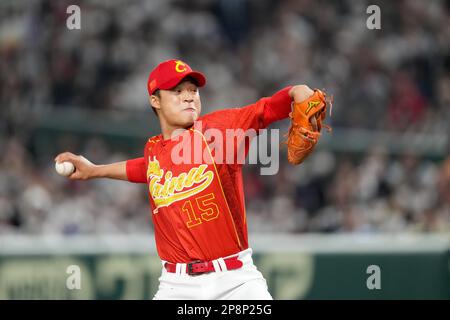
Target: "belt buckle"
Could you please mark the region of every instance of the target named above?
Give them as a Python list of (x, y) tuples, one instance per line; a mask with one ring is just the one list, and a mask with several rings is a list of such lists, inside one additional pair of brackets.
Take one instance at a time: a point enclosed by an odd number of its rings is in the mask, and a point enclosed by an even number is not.
[(193, 276), (198, 275), (203, 273), (205, 272), (193, 272), (193, 269), (192, 265), (198, 263), (203, 262), (200, 260), (195, 260), (193, 261), (192, 261), (188, 263), (187, 264), (187, 274)]

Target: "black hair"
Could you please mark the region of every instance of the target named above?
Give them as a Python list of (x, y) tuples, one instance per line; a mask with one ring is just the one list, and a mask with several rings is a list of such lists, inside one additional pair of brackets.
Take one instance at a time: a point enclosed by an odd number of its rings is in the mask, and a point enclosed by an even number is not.
[(180, 83), (185, 81), (189, 81), (196, 85), (197, 87), (199, 86), (197, 80), (191, 76), (188, 76), (184, 78), (180, 81)]

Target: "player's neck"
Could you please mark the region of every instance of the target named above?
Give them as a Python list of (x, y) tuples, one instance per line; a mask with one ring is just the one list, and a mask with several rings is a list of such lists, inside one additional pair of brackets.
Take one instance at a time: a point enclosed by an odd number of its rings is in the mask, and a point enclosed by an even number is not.
[(164, 140), (168, 140), (172, 137), (176, 136), (184, 131), (187, 128), (185, 128), (181, 126), (172, 126), (166, 123), (161, 122), (161, 130), (162, 136)]

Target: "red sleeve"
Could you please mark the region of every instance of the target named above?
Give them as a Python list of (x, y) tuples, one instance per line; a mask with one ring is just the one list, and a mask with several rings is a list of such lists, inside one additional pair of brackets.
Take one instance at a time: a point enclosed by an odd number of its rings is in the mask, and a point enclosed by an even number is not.
[(292, 99), (289, 95), (289, 92), (292, 87), (293, 86), (289, 86), (279, 91), (272, 96), (268, 101), (265, 106), (264, 111), (264, 127), (266, 127), (273, 122), (284, 119), (288, 117), (291, 110), (291, 105)]
[(292, 99), (288, 94), (292, 86), (289, 86), (279, 91), (272, 96), (262, 98), (255, 103), (239, 108), (229, 109), (225, 109), (214, 112), (204, 116), (201, 119), (206, 121), (211, 126), (219, 129), (238, 128), (245, 130), (252, 128), (256, 130), (264, 128), (273, 122), (287, 118), (291, 110), (291, 105)]
[[(289, 91), (293, 87), (289, 86), (279, 91), (270, 97), (264, 97), (260, 99), (255, 103), (240, 108), (228, 109), (223, 109), (206, 115), (201, 117), (203, 130), (210, 128), (216, 128), (224, 132), (228, 129), (241, 129), (245, 131), (252, 129), (256, 130), (256, 135), (260, 134), (259, 129), (264, 129), (271, 123), (288, 117), (291, 110), (291, 105), (292, 99), (289, 95)], [(234, 157), (238, 157), (242, 146), (244, 146), (244, 155), (247, 156), (251, 140), (253, 138), (251, 134), (247, 136), (245, 132), (242, 134), (238, 134), (236, 138), (237, 139), (232, 150), (226, 150), (227, 142), (224, 143), (226, 154), (233, 151)], [(227, 137), (225, 133), (224, 138)]]
[(128, 181), (136, 183), (147, 183), (146, 172), (145, 160), (143, 157), (139, 158), (138, 158), (127, 160), (126, 165), (126, 170)]

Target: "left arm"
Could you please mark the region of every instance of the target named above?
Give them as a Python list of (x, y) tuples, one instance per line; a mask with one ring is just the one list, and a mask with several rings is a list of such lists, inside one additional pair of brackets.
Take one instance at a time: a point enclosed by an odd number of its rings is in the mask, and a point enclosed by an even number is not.
[[(307, 100), (315, 92), (305, 85), (296, 85), (287, 87), (279, 91), (270, 97), (264, 97), (260, 99), (255, 103), (239, 108), (222, 109), (206, 115), (198, 119), (202, 121), (204, 128), (215, 128), (223, 131), (226, 138), (225, 130), (234, 129), (240, 129), (245, 131), (249, 129), (254, 129), (258, 135), (260, 129), (264, 129), (273, 122), (284, 119), (289, 117), (292, 111), (292, 102), (301, 102)], [(242, 143), (245, 143), (245, 156), (247, 155), (249, 147), (249, 140), (251, 140), (251, 134), (248, 140), (246, 133), (237, 135), (238, 140), (233, 149), (225, 152), (232, 152), (236, 155)]]
[(270, 97), (264, 109), (264, 126), (266, 126), (273, 122), (284, 119), (289, 117), (289, 113), (292, 111), (291, 104), (292, 101), (301, 102), (307, 99), (314, 94), (314, 91), (305, 85), (296, 85), (287, 87), (279, 91)]
[(305, 85), (297, 85), (293, 86), (289, 86), (277, 92), (270, 97), (266, 97), (262, 98), (255, 103), (239, 108), (222, 109), (205, 115), (199, 118), (212, 127), (224, 130), (232, 128), (239, 128), (245, 130), (252, 128), (256, 130), (265, 128), (273, 122), (288, 118), (292, 110), (291, 104), (293, 101), (300, 102), (310, 97), (315, 92)]

